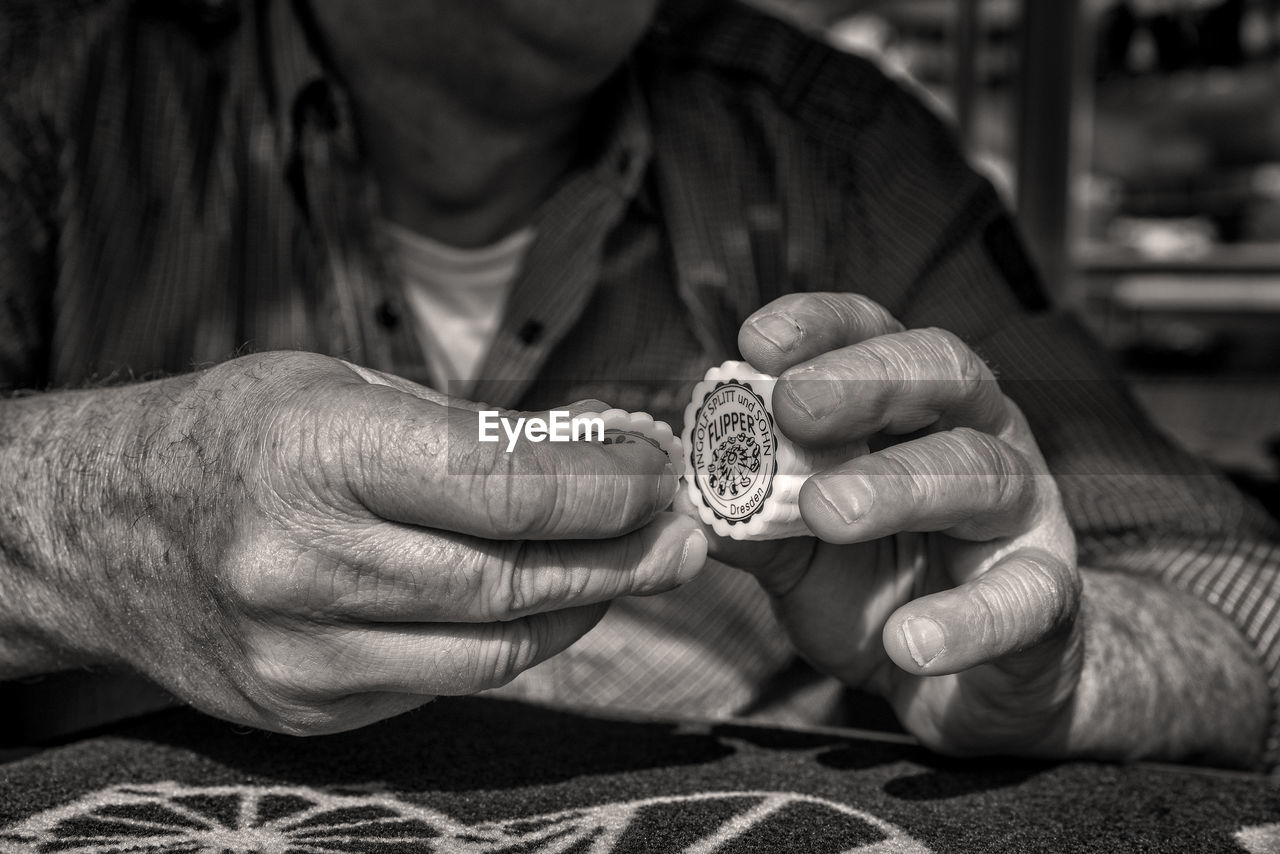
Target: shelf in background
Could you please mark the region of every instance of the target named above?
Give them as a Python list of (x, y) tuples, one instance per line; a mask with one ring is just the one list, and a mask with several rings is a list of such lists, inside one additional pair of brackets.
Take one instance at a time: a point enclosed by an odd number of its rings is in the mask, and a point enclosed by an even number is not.
[(1131, 385), (1137, 397), (1158, 423), (1184, 447), (1226, 469), (1270, 480), (1280, 477), (1280, 465), (1270, 444), (1280, 438), (1280, 376), (1270, 378), (1238, 379), (1224, 376), (1182, 377), (1131, 375)]
[(1138, 274), (1161, 274), (1173, 276), (1199, 276), (1207, 274), (1230, 274), (1259, 277), (1274, 276), (1280, 279), (1280, 243), (1251, 243), (1217, 247), (1203, 255), (1156, 257), (1129, 248), (1096, 244), (1090, 244), (1078, 249), (1074, 255), (1074, 267), (1082, 273), (1091, 276), (1116, 276)]
[(1104, 299), (1118, 309), (1138, 312), (1280, 314), (1280, 244), (1241, 244), (1216, 248), (1205, 254), (1192, 257), (1155, 257), (1131, 249), (1093, 244), (1076, 251), (1074, 265), (1087, 297)]
[(1185, 274), (1153, 273), (1120, 276), (1111, 286), (1108, 296), (1115, 307), (1121, 310), (1170, 313), (1255, 314), (1280, 314), (1280, 273), (1271, 279), (1235, 274), (1203, 274), (1195, 277)]

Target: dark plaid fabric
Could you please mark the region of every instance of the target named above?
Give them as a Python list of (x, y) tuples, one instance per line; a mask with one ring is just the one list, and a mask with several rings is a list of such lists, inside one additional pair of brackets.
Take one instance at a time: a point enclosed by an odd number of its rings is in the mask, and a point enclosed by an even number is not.
[(351, 733), (306, 740), (244, 730), (188, 712), (172, 712), (6, 765), (0, 764), (0, 850), (10, 854), (107, 854), (113, 852), (404, 854), (425, 851), (465, 854), (782, 854), (1122, 854), (1266, 854), (1280, 847), (1280, 805), (1275, 782), (1260, 776), (1145, 765), (942, 759), (908, 743), (853, 732), (788, 730), (747, 725), (612, 718), (472, 698), (439, 701), (413, 713)]
[[(582, 164), (536, 215), (537, 233), (474, 396), (495, 404), (537, 409), (591, 396), (679, 423), (688, 386), (710, 365), (735, 355), (736, 328), (751, 311), (786, 291), (850, 290), (878, 300), (910, 326), (940, 326), (959, 334), (989, 361), (1029, 419), (1060, 482), (1089, 567), (1152, 576), (1192, 592), (1221, 609), (1253, 644), (1280, 693), (1280, 529), (1208, 468), (1172, 446), (1137, 408), (1096, 344), (1071, 317), (1050, 308), (1011, 221), (988, 184), (973, 173), (936, 117), (872, 66), (732, 2), (696, 25), (654, 31), (619, 77), (600, 93)], [(285, 2), (151, 3), (116, 0), (21, 0), (4, 5), (0, 50), (7, 70), (0, 115), (0, 387), (44, 388), (186, 370), (249, 350), (300, 348), (328, 353), (425, 381), (422, 351), (373, 222), (380, 206), (343, 91), (327, 68), (302, 4)], [(762, 596), (745, 576), (719, 566), (671, 596), (621, 602), (586, 640), (517, 682), (512, 690), (527, 697), (718, 714), (762, 709), (793, 658)], [(834, 685), (806, 683), (775, 709), (780, 716), (820, 717), (833, 709)], [(1274, 728), (1268, 756), (1280, 756)]]

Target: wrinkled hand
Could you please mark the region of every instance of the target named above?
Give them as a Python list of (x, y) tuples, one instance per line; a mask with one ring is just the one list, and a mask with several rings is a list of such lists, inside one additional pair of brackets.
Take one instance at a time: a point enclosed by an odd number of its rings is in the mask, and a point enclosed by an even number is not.
[(811, 477), (800, 494), (803, 519), (818, 537), (771, 544), (715, 543), (713, 554), (754, 573), (775, 599), (777, 612), (802, 654), (823, 671), (889, 698), (905, 727), (931, 747), (948, 752), (1054, 753), (1064, 735), (1068, 705), (1080, 677), (1083, 646), (1075, 543), (1054, 481), (1020, 410), (1003, 394), (986, 364), (956, 336), (938, 329), (906, 330), (876, 303), (851, 294), (801, 294), (782, 298), (753, 315), (740, 332), (741, 353), (756, 368), (781, 377), (774, 396), (778, 426), (794, 442), (817, 448), (865, 441), (878, 450)]
[(565, 648), (595, 625), (615, 597), (659, 593), (691, 579), (705, 560), (706, 541), (690, 519), (661, 511), (677, 486), (663, 454), (645, 445), (521, 443), (508, 455), (505, 444), (477, 443), (476, 415), (419, 386), (316, 355), (262, 354), (218, 365), (174, 397), (161, 419), (129, 455), (139, 491), (134, 522), (132, 582), (122, 586), (111, 610), (127, 623), (114, 654), (195, 705), (227, 719), (291, 733), (319, 733), (351, 728), (407, 710), (438, 694), (463, 694), (497, 686)]

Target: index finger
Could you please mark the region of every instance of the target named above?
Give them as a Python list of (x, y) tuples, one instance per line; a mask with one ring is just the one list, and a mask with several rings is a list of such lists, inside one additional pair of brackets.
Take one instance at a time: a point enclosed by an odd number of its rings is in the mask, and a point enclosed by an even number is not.
[(738, 345), (743, 358), (760, 371), (778, 376), (790, 368), (828, 352), (850, 346), (872, 338), (904, 331), (903, 325), (881, 306), (869, 298), (853, 293), (800, 293), (783, 296), (751, 315), (739, 331)]
[[(670, 504), (678, 483), (665, 453), (644, 443), (607, 445), (586, 441), (533, 441), (526, 432), (512, 440), (504, 426), (497, 430), (497, 441), (481, 441), (481, 413), (440, 405), (382, 386), (366, 385), (356, 390), (355, 423), (344, 425), (348, 448), (340, 448), (342, 477), (355, 500), (374, 515), (393, 521), (501, 540), (614, 538), (644, 526)], [(548, 419), (548, 413), (498, 413), (512, 427), (522, 418)]]

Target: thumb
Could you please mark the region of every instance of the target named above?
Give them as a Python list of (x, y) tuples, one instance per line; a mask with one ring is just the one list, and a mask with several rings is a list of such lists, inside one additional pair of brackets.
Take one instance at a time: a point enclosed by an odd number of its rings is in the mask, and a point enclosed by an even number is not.
[(895, 611), (884, 626), (882, 637), (886, 651), (897, 666), (911, 675), (932, 676), (958, 673), (1040, 645), (1057, 637), (1064, 637), (1074, 623), (1080, 606), (1081, 580), (1074, 566), (1044, 551), (1024, 549), (1007, 556), (986, 573), (955, 588), (916, 599)]

